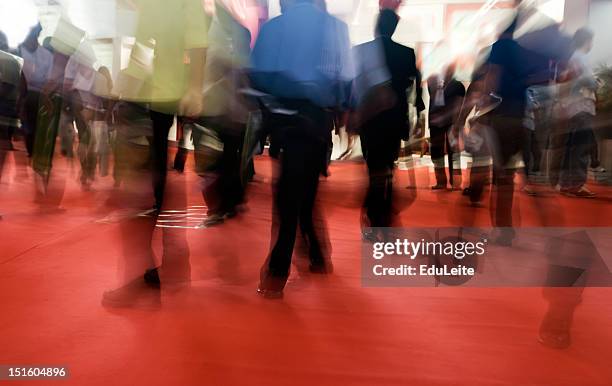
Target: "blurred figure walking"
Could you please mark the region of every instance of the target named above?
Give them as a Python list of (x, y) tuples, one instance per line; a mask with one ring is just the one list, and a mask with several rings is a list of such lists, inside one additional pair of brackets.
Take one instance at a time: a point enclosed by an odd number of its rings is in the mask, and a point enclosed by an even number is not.
[[(419, 116), (424, 109), (421, 87), (421, 76), (416, 64), (416, 58), (413, 49), (394, 42), (392, 38), (399, 22), (399, 16), (391, 9), (384, 9), (379, 14), (375, 32), (376, 38), (369, 42), (354, 47), (354, 57), (359, 59), (357, 66), (356, 90), (357, 118), (351, 118), (353, 130), (360, 133), (362, 149), (369, 173), (369, 185), (364, 207), (369, 227), (390, 227), (393, 222), (392, 194), (394, 164), (398, 157), (402, 140), (408, 140), (410, 129), (408, 111), (408, 95), (411, 87), (416, 87), (416, 105)], [(364, 233), (364, 237), (370, 236)]]
[(588, 168), (590, 161), (592, 147), (596, 145), (596, 141), (593, 131), (593, 119), (596, 114), (596, 93), (598, 85), (592, 70), (587, 56), (592, 47), (594, 35), (589, 29), (583, 28), (576, 31), (573, 40), (573, 46), (575, 50), (570, 60), (568, 72), (568, 95), (566, 100), (565, 109), (568, 120), (568, 129), (565, 152), (561, 169), (560, 180), (561, 193), (570, 197), (591, 198), (596, 195), (586, 187)]
[[(462, 182), (461, 173), (460, 152), (454, 151), (449, 140), (449, 136), (459, 114), (466, 93), (464, 85), (454, 78), (455, 66), (450, 64), (444, 73), (427, 79), (430, 98), (429, 108), (430, 148), (431, 156), (434, 167), (436, 183), (431, 189), (436, 190), (447, 189), (447, 184), (450, 180), (451, 189), (460, 191)], [(447, 178), (444, 156), (446, 152), (448, 159), (448, 176)]]
[(349, 82), (352, 78), (348, 32), (347, 25), (327, 13), (312, 0), (299, 0), (294, 3), (282, 2), (283, 14), (271, 20), (262, 27), (252, 55), (254, 87), (275, 97), (283, 107), (276, 129), (281, 132), (278, 141), (280, 164), (280, 173), (275, 192), (272, 248), (269, 255), (261, 270), (261, 280), (257, 291), (265, 297), (274, 298), (281, 297), (289, 274), (298, 223), (309, 250), (310, 272), (327, 273), (331, 271), (330, 250), (327, 232), (323, 225), (316, 225), (313, 217), (320, 175), (325, 171), (333, 121), (334, 112), (346, 107)]
[(32, 28), (24, 41), (19, 46), (17, 52), (24, 59), (23, 70), (27, 85), (27, 91), (24, 102), (23, 124), (25, 129), (26, 148), (29, 156), (32, 157), (34, 150), (34, 143), (36, 135), (41, 91), (51, 75), (53, 64), (53, 54), (44, 47), (40, 45), (38, 40), (43, 27), (38, 24)]

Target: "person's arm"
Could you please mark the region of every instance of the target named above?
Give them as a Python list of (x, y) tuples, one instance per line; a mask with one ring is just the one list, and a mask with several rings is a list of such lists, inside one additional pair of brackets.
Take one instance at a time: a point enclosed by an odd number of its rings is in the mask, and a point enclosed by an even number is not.
[(203, 109), (203, 97), (202, 97), (204, 82), (204, 74), (206, 59), (206, 48), (189, 49), (188, 53), (190, 61), (190, 74), (188, 87), (186, 93), (180, 101), (179, 110), (179, 114), (183, 116), (194, 117), (199, 116)]
[(461, 106), (458, 109), (457, 116), (454, 122), (453, 127), (453, 135), (458, 136), (461, 131), (463, 131), (468, 116), (471, 112), (478, 102), (480, 97), (482, 94), (482, 83), (479, 79), (471, 83), (468, 87), (465, 97), (461, 98), (462, 100)]

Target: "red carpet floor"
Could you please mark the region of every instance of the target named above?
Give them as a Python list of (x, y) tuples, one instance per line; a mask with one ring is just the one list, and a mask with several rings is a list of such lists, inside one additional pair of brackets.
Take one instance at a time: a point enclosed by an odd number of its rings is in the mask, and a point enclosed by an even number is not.
[[(157, 229), (154, 238), (158, 256), (164, 237), (175, 232), (189, 243), (192, 287), (162, 288), (160, 307), (107, 308), (100, 305), (104, 291), (117, 287), (121, 250), (118, 224), (98, 222), (110, 214), (111, 177), (99, 179), (88, 193), (78, 187), (78, 165), (57, 161), (54, 173), (66, 180), (61, 212), (41, 212), (35, 203), (32, 171), (18, 167), (18, 152), (8, 158), (0, 190), (0, 241), (0, 364), (67, 365), (72, 375), (65, 381), (24, 381), (20, 384), (118, 385), (612, 385), (612, 289), (587, 288), (576, 314), (571, 348), (559, 351), (546, 348), (537, 343), (537, 332), (546, 304), (539, 289), (413, 288), (362, 289), (360, 282), (360, 253), (359, 210), (366, 183), (362, 164), (338, 163), (331, 167), (331, 177), (321, 183), (320, 193), (332, 241), (335, 274), (328, 277), (293, 274), (282, 302), (263, 299), (255, 295), (259, 268), (266, 255), (270, 240), (272, 164), (265, 157), (255, 162), (258, 175), (249, 192), (248, 211), (220, 227), (201, 230)], [(431, 193), (427, 188), (430, 183), (426, 169), (419, 169), (414, 176), (418, 189), (408, 189), (411, 172), (398, 170), (396, 185), (403, 226), (489, 225), (488, 209), (470, 209), (458, 193)], [(551, 194), (536, 198), (516, 194), (517, 219), (522, 226), (611, 226), (611, 189), (592, 187), (601, 194), (594, 200), (568, 199)], [(182, 175), (169, 174), (169, 186), (185, 188), (187, 202), (177, 203), (169, 199), (168, 205), (202, 205), (198, 178), (192, 171)]]

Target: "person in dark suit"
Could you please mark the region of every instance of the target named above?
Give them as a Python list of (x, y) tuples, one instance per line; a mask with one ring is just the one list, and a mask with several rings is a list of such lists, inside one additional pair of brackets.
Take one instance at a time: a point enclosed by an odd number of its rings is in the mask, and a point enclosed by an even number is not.
[[(453, 189), (461, 189), (461, 171), (459, 161), (459, 153), (453, 152), (449, 139), (449, 133), (457, 117), (466, 93), (464, 85), (454, 78), (455, 67), (452, 63), (443, 74), (431, 76), (427, 82), (430, 99), (429, 106), (430, 149), (432, 160), (434, 164), (436, 183), (431, 189), (436, 190), (446, 189), (449, 178)], [(447, 179), (444, 157), (446, 151), (448, 158), (448, 165), (449, 175)], [(458, 170), (453, 166), (459, 165)]]
[[(408, 115), (408, 95), (411, 87), (416, 86), (416, 106), (419, 113), (424, 110), (421, 92), (421, 76), (417, 67), (414, 50), (393, 41), (392, 37), (399, 23), (399, 16), (390, 9), (385, 9), (380, 12), (376, 26), (376, 38), (369, 42), (356, 46), (354, 58), (367, 59), (366, 53), (378, 53), (382, 56), (376, 65), (361, 62), (358, 66), (358, 78), (375, 79), (376, 85), (361, 93), (366, 96), (360, 101), (357, 110), (360, 117), (357, 127), (360, 133), (362, 149), (369, 173), (369, 187), (364, 206), (370, 227), (389, 227), (392, 223), (392, 184), (394, 163), (398, 156), (402, 139), (408, 139), (410, 129)], [(381, 65), (385, 68), (377, 68)]]

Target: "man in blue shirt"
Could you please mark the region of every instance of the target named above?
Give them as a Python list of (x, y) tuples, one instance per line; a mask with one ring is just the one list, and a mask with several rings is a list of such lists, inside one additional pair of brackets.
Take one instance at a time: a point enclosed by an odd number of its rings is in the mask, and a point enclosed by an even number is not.
[(274, 121), (272, 129), (277, 133), (281, 171), (276, 192), (273, 230), (276, 230), (270, 253), (261, 271), (261, 280), (258, 291), (263, 297), (280, 298), (289, 274), (298, 223), (309, 250), (310, 270), (316, 273), (329, 273), (331, 269), (329, 244), (326, 230), (322, 227), (314, 228), (313, 213), (320, 174), (325, 171), (328, 150), (333, 122), (333, 112), (343, 109), (347, 105), (348, 86), (352, 76), (347, 25), (329, 14), (312, 0), (297, 0), (292, 4), (283, 2), (283, 14), (271, 20), (262, 27), (252, 55), (252, 79), (254, 87), (275, 97), (290, 114)]

